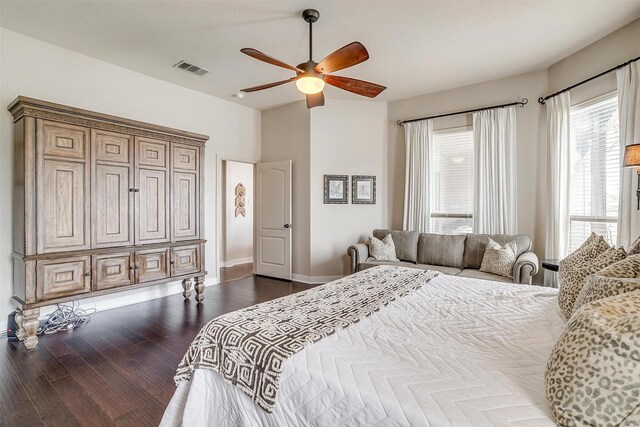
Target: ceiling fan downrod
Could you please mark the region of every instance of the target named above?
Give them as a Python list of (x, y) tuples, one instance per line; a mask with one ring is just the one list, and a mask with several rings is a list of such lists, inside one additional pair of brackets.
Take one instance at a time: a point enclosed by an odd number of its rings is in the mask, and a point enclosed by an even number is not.
[(305, 21), (309, 23), (310, 32), (309, 33), (309, 61), (312, 62), (312, 25), (318, 20), (320, 15), (318, 11), (314, 9), (307, 9), (302, 12), (302, 16)]

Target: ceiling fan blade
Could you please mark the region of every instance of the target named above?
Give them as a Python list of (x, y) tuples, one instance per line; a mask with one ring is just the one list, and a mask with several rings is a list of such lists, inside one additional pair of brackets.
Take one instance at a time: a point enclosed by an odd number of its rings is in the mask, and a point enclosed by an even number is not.
[(315, 68), (316, 71), (324, 74), (344, 69), (358, 64), (365, 61), (370, 57), (365, 47), (360, 42), (353, 42), (330, 54), (321, 61)]
[(325, 103), (324, 95), (323, 92), (320, 92), (316, 94), (307, 94), (306, 96), (307, 108), (310, 109), (319, 106), (323, 106)]
[(355, 79), (345, 77), (330, 75), (325, 75), (324, 80), (326, 83), (344, 90), (360, 95), (372, 98), (374, 98), (387, 88), (377, 84)]
[(240, 51), (247, 55), (264, 62), (294, 71), (299, 72), (304, 72), (297, 68), (271, 57), (255, 49), (251, 48), (244, 48)]
[(248, 88), (244, 89), (241, 89), (242, 92), (253, 92), (274, 87), (290, 82), (294, 81), (297, 77), (292, 77), (292, 78), (272, 83), (262, 85)]

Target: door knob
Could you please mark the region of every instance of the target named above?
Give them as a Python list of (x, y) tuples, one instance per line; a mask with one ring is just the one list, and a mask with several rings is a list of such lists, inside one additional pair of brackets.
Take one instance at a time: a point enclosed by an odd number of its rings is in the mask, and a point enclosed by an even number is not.
[(288, 229), (292, 226), (289, 224), (285, 224), (284, 227), (286, 229)]

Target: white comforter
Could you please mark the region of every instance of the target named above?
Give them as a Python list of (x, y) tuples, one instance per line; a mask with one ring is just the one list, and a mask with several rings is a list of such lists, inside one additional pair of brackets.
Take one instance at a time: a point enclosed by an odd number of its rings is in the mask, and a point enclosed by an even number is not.
[(539, 426), (554, 425), (545, 397), (543, 378), (548, 356), (564, 325), (557, 303), (557, 291), (534, 286), (514, 285), (452, 276), (440, 275), (417, 291), (392, 303), (363, 321), (318, 342), (291, 357), (285, 364), (278, 402), (272, 414), (265, 412), (247, 396), (210, 370), (198, 369), (190, 382), (181, 383), (167, 408), (161, 425), (212, 426), (474, 426), (497, 425)]

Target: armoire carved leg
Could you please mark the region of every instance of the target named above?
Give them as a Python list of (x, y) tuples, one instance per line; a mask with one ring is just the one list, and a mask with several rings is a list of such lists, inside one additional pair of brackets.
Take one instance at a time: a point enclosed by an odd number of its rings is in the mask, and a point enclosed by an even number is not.
[(18, 327), (18, 330), (16, 334), (18, 339), (23, 342), (27, 349), (32, 349), (37, 345), (38, 341), (37, 333), (39, 326), (38, 318), (40, 313), (40, 308), (35, 308), (33, 309), (24, 309), (17, 312), (15, 320)]
[(204, 300), (204, 292), (205, 288), (204, 281), (204, 276), (196, 276), (195, 281), (196, 301), (200, 302)]
[(184, 279), (182, 282), (182, 286), (184, 290), (183, 294), (182, 294), (184, 298), (188, 300), (189, 299), (191, 295), (192, 279), (190, 278), (188, 279)]

